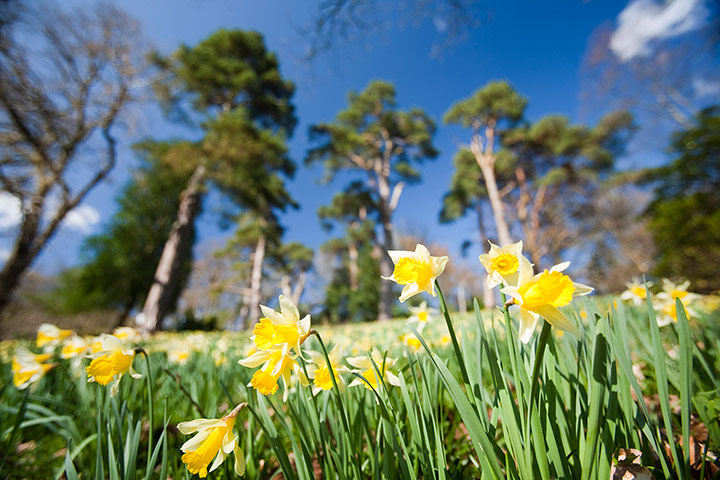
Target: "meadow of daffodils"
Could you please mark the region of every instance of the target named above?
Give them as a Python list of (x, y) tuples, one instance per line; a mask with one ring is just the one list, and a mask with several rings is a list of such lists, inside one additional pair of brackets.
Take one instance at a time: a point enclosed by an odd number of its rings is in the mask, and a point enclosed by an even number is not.
[(130, 327), (89, 339), (51, 325), (40, 326), (35, 341), (4, 342), (0, 348), (0, 478), (75, 479), (283, 478), (287, 479), (424, 478), (602, 479), (615, 478), (720, 478), (720, 301), (691, 293), (687, 283), (633, 281), (619, 298), (588, 296), (593, 288), (575, 282), (565, 273), (567, 262), (538, 273), (523, 254), (522, 243), (492, 248), (480, 258), (490, 286), (499, 290), (503, 306), (459, 316), (448, 312), (441, 288), (447, 257), (435, 257), (421, 244), (413, 251), (389, 251), (396, 268), (387, 280), (402, 285), (401, 302), (415, 296), (439, 297), (440, 308), (411, 307), (411, 317), (391, 322), (330, 327), (319, 325), (282, 295), (273, 309), (262, 305), (262, 318), (250, 334), (223, 333), (161, 333), (143, 339)]

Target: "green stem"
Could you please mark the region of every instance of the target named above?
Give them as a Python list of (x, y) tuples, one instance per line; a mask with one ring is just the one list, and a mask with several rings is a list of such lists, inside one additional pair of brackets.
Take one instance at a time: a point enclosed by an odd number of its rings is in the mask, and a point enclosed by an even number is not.
[(547, 343), (551, 332), (551, 324), (544, 320), (543, 321), (543, 325), (536, 353), (531, 382), (530, 404), (529, 408), (531, 411), (535, 401), (535, 396), (537, 395), (539, 384), (539, 376)]
[(148, 442), (148, 463), (147, 467), (148, 471), (152, 468), (149, 462), (152, 456), (152, 448), (153, 426), (154, 422), (153, 413), (154, 406), (153, 406), (152, 383), (152, 378), (151, 367), (148, 353), (143, 348), (136, 348), (136, 352), (143, 354), (146, 361), (147, 377), (148, 405), (149, 409), (148, 413), (149, 417)]
[(441, 307), (452, 342), (456, 357), (460, 368), (464, 383), (469, 387), (470, 385), (469, 377), (467, 372), (456, 336), (443, 294), (438, 281), (435, 279), (435, 285), (441, 305)]

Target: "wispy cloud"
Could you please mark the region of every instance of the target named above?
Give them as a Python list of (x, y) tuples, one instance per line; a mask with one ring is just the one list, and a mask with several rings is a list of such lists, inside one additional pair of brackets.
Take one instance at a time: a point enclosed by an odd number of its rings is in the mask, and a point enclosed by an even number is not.
[(81, 205), (68, 213), (64, 220), (63, 226), (70, 229), (86, 234), (90, 233), (95, 225), (99, 223), (100, 219), (100, 214), (94, 207), (87, 205)]
[(705, 24), (710, 13), (703, 0), (671, 0), (665, 3), (659, 3), (653, 0), (632, 0), (618, 16), (618, 25), (610, 40), (610, 47), (622, 62), (626, 62), (638, 57), (646, 56), (652, 52), (652, 42), (671, 38), (697, 29)]
[(696, 96), (700, 98), (703, 97), (715, 96), (720, 95), (720, 80), (716, 78), (712, 79), (700, 77), (693, 79), (693, 88)]

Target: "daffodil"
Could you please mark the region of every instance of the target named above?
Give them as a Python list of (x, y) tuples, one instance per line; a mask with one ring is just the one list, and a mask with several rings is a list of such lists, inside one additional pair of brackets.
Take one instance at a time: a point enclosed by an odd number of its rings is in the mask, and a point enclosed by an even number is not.
[(179, 365), (183, 365), (187, 362), (191, 355), (191, 350), (187, 346), (183, 345), (173, 345), (168, 351), (168, 359), (171, 363)]
[(132, 349), (127, 349), (124, 343), (119, 339), (111, 335), (102, 335), (102, 350), (91, 356), (92, 360), (90, 364), (86, 369), (88, 376), (88, 382), (96, 382), (104, 387), (114, 380), (110, 395), (116, 395), (121, 377), (126, 373), (130, 373), (133, 378), (138, 378), (141, 376), (135, 373), (131, 366), (136, 352)]
[(572, 281), (570, 277), (562, 273), (569, 266), (569, 262), (564, 262), (536, 275), (532, 276), (532, 268), (523, 267), (521, 262), (518, 280), (518, 285), (505, 287), (500, 291), (512, 297), (512, 303), (519, 307), (520, 326), (519, 337), (523, 343), (529, 343), (539, 318), (542, 317), (555, 327), (562, 330), (577, 334), (577, 328), (559, 308), (568, 305), (572, 300), (574, 295), (585, 295), (591, 292), (592, 288)]
[[(309, 351), (308, 354), (313, 363), (306, 365), (307, 374), (309, 378), (313, 380), (312, 394), (315, 395), (323, 390), (327, 391), (333, 389), (333, 382), (327, 362), (323, 354), (315, 351)], [(344, 382), (340, 374), (348, 372), (350, 370), (341, 364), (342, 358), (342, 353), (338, 344), (328, 354), (328, 356), (334, 375), (338, 387), (342, 389)], [(303, 373), (301, 369), (297, 373)]]
[(400, 386), (399, 378), (388, 370), (396, 363), (396, 358), (384, 357), (378, 350), (373, 350), (370, 355), (346, 358), (346, 362), (357, 369), (351, 372), (358, 374), (368, 382), (356, 377), (349, 385), (350, 387), (358, 385), (363, 385), (369, 389), (371, 388), (378, 389), (378, 376), (373, 364), (374, 361), (384, 380), (392, 385)]
[(255, 372), (248, 386), (251, 386), (264, 395), (273, 395), (278, 389), (278, 380), (282, 377), (284, 385), (283, 401), (287, 401), (292, 372), (297, 371), (298, 367), (295, 358), (288, 353), (284, 353), (282, 349), (277, 348), (270, 350), (260, 350), (254, 353), (247, 358), (239, 361), (239, 364), (249, 368), (254, 368), (262, 365), (261, 369)]
[(12, 360), (13, 382), (16, 388), (21, 390), (36, 382), (46, 373), (56, 365), (55, 363), (45, 363), (51, 358), (52, 354), (34, 354), (24, 347), (18, 347)]
[(406, 333), (401, 336), (400, 339), (403, 343), (405, 345), (410, 348), (415, 352), (419, 351), (422, 345), (419, 339), (415, 335), (410, 333)]
[(635, 278), (630, 282), (626, 284), (626, 290), (622, 292), (620, 298), (624, 301), (629, 301), (638, 306), (642, 305), (647, 297), (647, 289), (653, 286), (653, 282), (647, 282), (647, 287), (639, 279)]
[(288, 299), (284, 295), (279, 295), (280, 313), (261, 304), (261, 308), (264, 316), (254, 327), (252, 339), (259, 350), (267, 350), (275, 348), (281, 348), (283, 356), (287, 354), (290, 349), (294, 347), (296, 355), (300, 353), (300, 345), (306, 339), (310, 330), (311, 316), (307, 315), (301, 319), (297, 307)]
[(487, 284), (491, 289), (502, 283), (506, 286), (517, 286), (521, 267), (526, 269), (531, 266), (530, 262), (522, 254), (523, 241), (502, 247), (500, 247), (489, 241), (491, 247), (489, 252), (479, 256), (479, 260), (487, 272)]
[(423, 328), (426, 324), (432, 321), (434, 315), (438, 313), (437, 310), (428, 306), (427, 301), (423, 301), (418, 307), (409, 307), (411, 315), (406, 321), (411, 324), (416, 324), (419, 329)]
[[(242, 475), (245, 470), (245, 458), (238, 444), (238, 437), (233, 435), (233, 430), (237, 415), (243, 405), (239, 405), (229, 414), (219, 419), (197, 419), (192, 421), (179, 423), (176, 428), (184, 435), (195, 433), (194, 437), (187, 441), (181, 446), (182, 460), (186, 465), (189, 472), (193, 474), (199, 474), (200, 479), (207, 477), (208, 472), (212, 472), (222, 464), (226, 456), (233, 452), (235, 457), (234, 470), (237, 475)], [(208, 468), (212, 461), (212, 465)]]
[(82, 338), (76, 335), (74, 335), (65, 340), (61, 349), (61, 357), (64, 359), (69, 359), (82, 356), (86, 353), (88, 349), (88, 345), (86, 341)]
[(139, 334), (134, 328), (130, 327), (117, 327), (113, 332), (114, 336), (121, 340), (131, 342), (136, 340), (140, 338)]
[(663, 291), (657, 294), (653, 301), (653, 306), (658, 314), (657, 317), (657, 324), (662, 327), (677, 322), (677, 317), (676, 300), (680, 299), (687, 317), (688, 315), (687, 307), (699, 297), (699, 295), (689, 292), (690, 281), (686, 281), (680, 284), (676, 284), (667, 279), (663, 279)]
[(414, 252), (397, 250), (387, 251), (394, 264), (394, 271), (390, 277), (381, 277), (387, 280), (392, 280), (404, 286), (399, 299), (402, 302), (423, 291), (435, 296), (434, 280), (443, 273), (446, 264), (448, 260), (448, 256), (432, 257), (425, 245), (417, 244)]
[(39, 348), (53, 348), (59, 344), (64, 339), (74, 334), (73, 330), (63, 330), (54, 325), (45, 323), (39, 326), (37, 333), (36, 343)]

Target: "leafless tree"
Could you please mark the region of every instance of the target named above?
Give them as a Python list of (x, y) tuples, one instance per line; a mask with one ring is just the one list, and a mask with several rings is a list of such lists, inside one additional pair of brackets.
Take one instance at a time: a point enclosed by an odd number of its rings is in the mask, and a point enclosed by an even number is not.
[(138, 23), (119, 9), (105, 2), (70, 10), (62, 10), (52, 3), (26, 5), (8, 26), (4, 24), (0, 52), (0, 193), (15, 199), (20, 208), (21, 216), (10, 255), (0, 273), (0, 312), (7, 305), (23, 274), (57, 231), (67, 214), (81, 203), (91, 190), (106, 178), (116, 164), (116, 130), (124, 126), (122, 116), (133, 99), (142, 75), (144, 60)]

